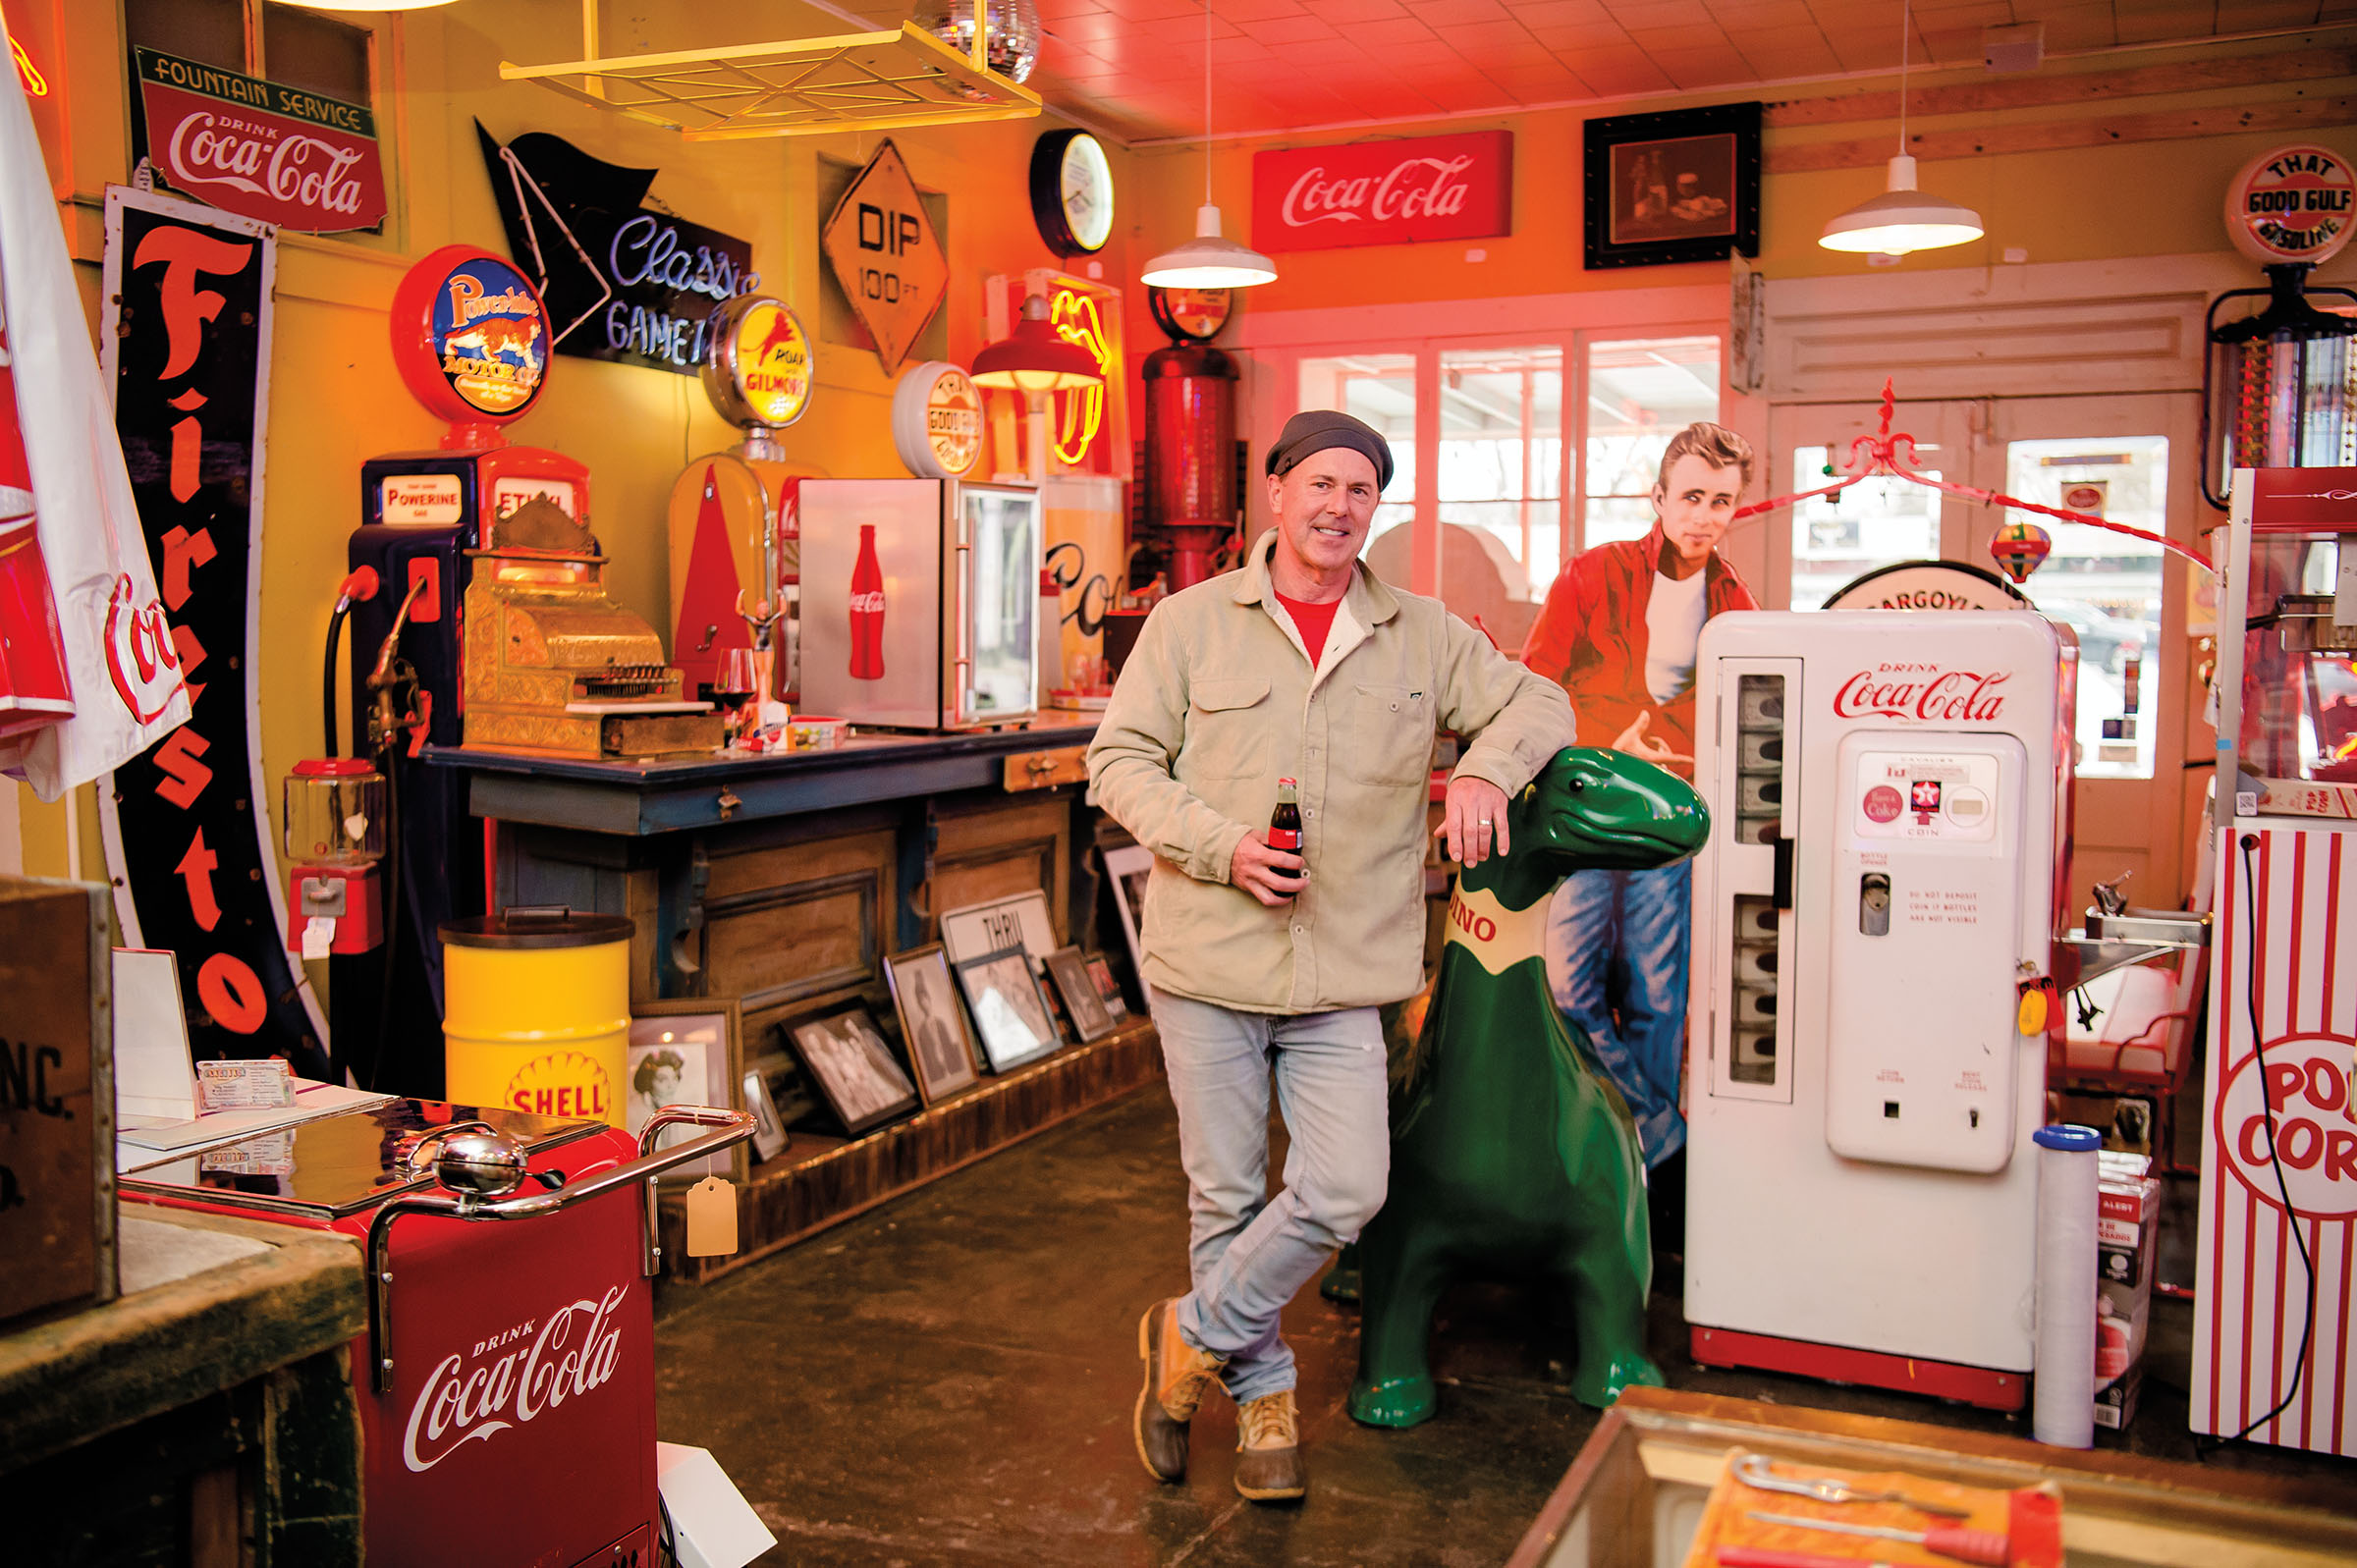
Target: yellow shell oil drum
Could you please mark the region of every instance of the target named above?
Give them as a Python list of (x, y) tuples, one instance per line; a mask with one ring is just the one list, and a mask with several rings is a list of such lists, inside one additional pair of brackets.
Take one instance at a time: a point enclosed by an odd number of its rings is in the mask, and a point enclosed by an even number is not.
[(634, 926), (626, 917), (516, 906), (498, 915), (447, 921), (438, 928), (444, 946), (445, 986), (446, 1095), (452, 1103), (552, 1115), (602, 1119), (617, 1127), (625, 1125), (624, 1079), (629, 1026), (629, 945)]

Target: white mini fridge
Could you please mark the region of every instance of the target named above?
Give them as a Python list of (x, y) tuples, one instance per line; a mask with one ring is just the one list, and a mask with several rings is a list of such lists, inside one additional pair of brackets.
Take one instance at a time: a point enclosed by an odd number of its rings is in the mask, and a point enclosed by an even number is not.
[(799, 536), (800, 709), (864, 725), (924, 730), (978, 729), (1024, 721), (1034, 716), (1043, 541), (1039, 496), (1032, 487), (924, 479), (809, 479), (795, 483), (791, 500)]
[(1711, 619), (1700, 637), (1695, 775), (1716, 828), (1694, 870), (1689, 1046), (1685, 1307), (1695, 1359), (1909, 1389), (2006, 1410), (2025, 1403), (2032, 1349), (2037, 1167), (2030, 1137), (2044, 1119), (2045, 1063), (2060, 1005), (2034, 1034), (2019, 1031), (2021, 987), (2053, 974), (2060, 875), (2067, 862), (2073, 669), (2054, 627), (2032, 612), (1735, 612)]

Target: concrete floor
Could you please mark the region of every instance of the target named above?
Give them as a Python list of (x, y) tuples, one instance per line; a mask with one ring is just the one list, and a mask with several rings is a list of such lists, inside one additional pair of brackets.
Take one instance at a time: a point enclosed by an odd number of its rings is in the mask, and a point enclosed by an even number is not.
[[(1444, 1402), (1436, 1419), (1405, 1433), (1360, 1428), (1342, 1411), (1356, 1356), (1356, 1315), (1304, 1292), (1286, 1324), (1297, 1353), (1311, 1496), (1296, 1508), (1246, 1504), (1233, 1491), (1233, 1408), (1216, 1396), (1195, 1423), (1192, 1476), (1180, 1487), (1154, 1484), (1136, 1458), (1128, 1423), (1139, 1379), (1134, 1328), (1145, 1304), (1184, 1286), (1184, 1191), (1168, 1095), (1156, 1084), (707, 1287), (668, 1287), (658, 1321), (659, 1428), (665, 1439), (709, 1447), (781, 1541), (761, 1562), (875, 1568), (1273, 1564), (1453, 1567), (1504, 1561), (1598, 1419), (1568, 1396), (1543, 1303), (1524, 1291), (1466, 1286), (1444, 1302), (1433, 1350)], [(1913, 1398), (1765, 1375), (1710, 1373), (1691, 1364), (1675, 1299), (1655, 1297), (1652, 1352), (1677, 1387), (2027, 1435), (2025, 1422)], [(2195, 1459), (2182, 1390), (2189, 1314), (2181, 1303), (2161, 1303), (2144, 1403), (2125, 1445), (2160, 1458)], [(2208, 1464), (2346, 1482), (2357, 1508), (2357, 1465), (2238, 1444), (2208, 1456)]]

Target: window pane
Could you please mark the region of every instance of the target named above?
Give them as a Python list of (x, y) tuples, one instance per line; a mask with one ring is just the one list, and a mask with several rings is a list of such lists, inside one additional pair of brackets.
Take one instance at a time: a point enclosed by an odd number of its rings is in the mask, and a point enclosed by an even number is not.
[[(2152, 656), (2160, 646), (2163, 547), (2106, 530), (2009, 511), (2006, 518), (2034, 521), (2052, 530), (2054, 549), (2024, 588), (2042, 612), (2076, 632), (2081, 653), (2077, 713), (2081, 778), (2150, 778), (2154, 767), (2155, 732)], [(2087, 512), (2157, 533), (2165, 532), (2167, 440), (2154, 437), (2018, 441), (2007, 446), (2007, 492), (2023, 500)]]
[(263, 54), (269, 80), (301, 87), (363, 107), (369, 106), (369, 32), (364, 28), (285, 4), (271, 3), (262, 8)]
[(1525, 349), (1445, 351), (1441, 356), (1441, 435), (1439, 455), (1439, 514), (1443, 531), (1441, 595), (1454, 613), (1483, 626), (1503, 647), (1518, 647), (1561, 565), (1562, 354), (1559, 346)]
[[(1814, 498), (1793, 507), (1792, 610), (1818, 609), (1835, 592), (1868, 570), (1901, 561), (1932, 560), (1940, 557), (1940, 492), (1893, 476), (1871, 477), (1833, 496)], [(1790, 486), (1793, 494), (1820, 488), (1839, 476), (1827, 470), (1833, 460), (1828, 447), (1796, 447)], [(1933, 449), (1918, 449), (1916, 471), (1935, 479), (1942, 473), (1923, 460)]]
[(1719, 418), (1719, 340), (1714, 337), (1616, 341), (1590, 344), (1587, 349), (1586, 467), (1580, 547), (1639, 537), (1649, 531), (1655, 517), (1650, 498), (1667, 443), (1689, 423)]
[(125, 0), (124, 12), (127, 41), (243, 74), (247, 72), (243, 7), (240, 0)]

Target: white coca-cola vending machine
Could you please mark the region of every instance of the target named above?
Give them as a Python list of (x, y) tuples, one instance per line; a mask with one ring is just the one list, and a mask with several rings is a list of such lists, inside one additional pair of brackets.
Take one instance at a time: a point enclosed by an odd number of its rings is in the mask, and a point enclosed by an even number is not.
[(1040, 496), (1032, 486), (937, 479), (804, 479), (789, 481), (787, 500), (799, 535), (801, 708), (808, 713), (844, 718), (855, 724), (927, 730), (977, 729), (1027, 721), (1036, 711), (1037, 634), (1044, 540)]
[[(2037, 1167), (2030, 1137), (2044, 1120), (2045, 1062), (2060, 1018), (2050, 989), (2067, 851), (2074, 664), (2048, 621), (2030, 612), (1735, 612), (1709, 621), (1699, 647), (1696, 772), (1715, 829), (1693, 871), (1685, 1306), (1696, 1359), (1920, 1391), (2006, 1410), (2024, 1404), (2031, 1367)], [(2045, 997), (2036, 1020), (2021, 1005), (2026, 991)]]

